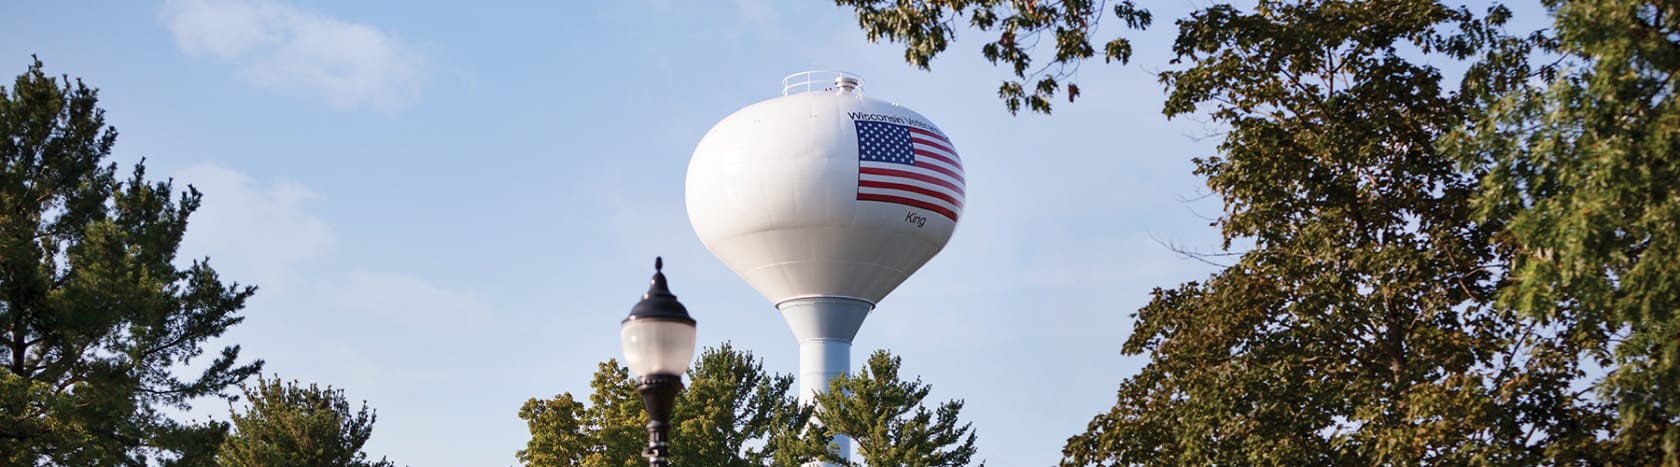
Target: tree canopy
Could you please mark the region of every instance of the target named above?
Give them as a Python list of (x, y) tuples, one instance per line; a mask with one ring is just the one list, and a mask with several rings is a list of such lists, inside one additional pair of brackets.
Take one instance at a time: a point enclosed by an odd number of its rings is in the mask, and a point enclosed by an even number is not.
[[(883, 39), (905, 45), (904, 57), (908, 63), (924, 70), (930, 69), (932, 59), (947, 49), (959, 29), (966, 27), (997, 34), (997, 38), (982, 45), (981, 54), (993, 64), (1007, 64), (1014, 77), (1000, 84), (998, 94), (1013, 115), (1024, 106), (1034, 112), (1051, 113), (1053, 99), (1062, 94), (1072, 103), (1081, 93), (1073, 79), (1080, 64), (1097, 54), (1091, 38), (1108, 11), (1128, 29), (1145, 29), (1153, 22), (1153, 15), (1130, 0), (1115, 1), (1111, 9), (1105, 9), (1106, 3), (1087, 0), (1035, 1), (1005, 0), (835, 0), (836, 5), (852, 8), (868, 40), (874, 42)], [(1104, 61), (1128, 62), (1133, 52), (1132, 41), (1122, 36), (1107, 40), (1103, 46)], [(1034, 67), (1035, 53), (1046, 40), (1053, 51), (1047, 62)]]
[[(976, 437), (970, 425), (958, 420), (963, 401), (948, 401), (931, 408), (923, 402), (931, 389), (919, 380), (905, 381), (899, 377), (900, 359), (884, 351), (875, 352), (857, 375), (834, 379), (829, 392), (819, 395), (811, 407), (802, 406), (793, 393), (793, 376), (764, 372), (760, 359), (726, 344), (719, 348), (705, 350), (689, 372), (690, 385), (679, 395), (672, 418), (670, 458), (672, 465), (739, 466), (801, 466), (813, 461), (840, 462), (832, 437), (843, 434), (854, 438), (862, 460), (852, 465), (893, 466), (967, 465), (974, 454)], [(601, 364), (591, 383), (592, 392), (586, 405), (567, 392), (548, 400), (530, 399), (518, 414), (528, 425), (532, 437), (516, 457), (527, 466), (634, 466), (646, 464), (641, 455), (646, 443), (646, 417), (632, 378), (625, 368), (610, 360)]]
[[(1511, 11), (1497, 4), (1478, 11), (1434, 1), (1265, 0), (1241, 6), (1215, 1), (1176, 21), (1173, 68), (1161, 73), (1168, 117), (1199, 115), (1221, 128), (1218, 151), (1193, 163), (1226, 208), (1217, 222), (1232, 265), (1204, 280), (1160, 289), (1141, 311), (1125, 351), (1149, 357), (1148, 366), (1121, 384), (1116, 405), (1069, 441), (1063, 462), (1181, 464), (1562, 464), (1680, 464), (1680, 299), (1680, 198), (1677, 194), (1675, 73), (1680, 65), (1680, 17), (1672, 4), (1633, 0), (1543, 1), (1552, 29), (1507, 32)], [(990, 60), (1008, 62), (1020, 78), (1032, 51), (998, 47), (1023, 35), (1056, 36), (1053, 71), (1094, 56), (1086, 47), (1106, 4), (1086, 2), (836, 0), (854, 10), (868, 38), (904, 42), (909, 62), (922, 68), (955, 37), (954, 18), (969, 18), (971, 28), (1000, 34), (980, 50)], [(1132, 28), (1149, 25), (1149, 12), (1120, 1), (1112, 13)], [(1133, 44), (1123, 38), (1111, 43), (1104, 57), (1123, 60)], [(1022, 98), (1006, 86), (999, 93), (1012, 113)], [(1027, 107), (1049, 113), (1048, 99)]]
[[(669, 454), (673, 465), (744, 466), (777, 465), (800, 465), (825, 451), (830, 443), (825, 435), (804, 430), (812, 410), (801, 407), (792, 393), (793, 377), (765, 372), (760, 359), (727, 344), (704, 350), (688, 373), (689, 386), (678, 395), (672, 419), (672, 446)], [(641, 453), (646, 444), (646, 419), (641, 398), (626, 368), (611, 360), (601, 363), (592, 380), (588, 405), (566, 392), (547, 400), (529, 399), (518, 413), (527, 424), (532, 437), (516, 457), (527, 466), (623, 466), (646, 465)]]
[(178, 267), (177, 250), (191, 215), (200, 205), (200, 192), (189, 187), (177, 196), (172, 183), (146, 180), (144, 163), (134, 165), (130, 176), (119, 180), (116, 163), (107, 163), (118, 133), (106, 125), (97, 92), (80, 81), (48, 77), (38, 59), (7, 89), (0, 86), (0, 368), (0, 464), (95, 465), (161, 463), (202, 464), (209, 460), (227, 427), (220, 423), (192, 424), (169, 419), (164, 410), (187, 407), (196, 398), (219, 395), (260, 369), (261, 361), (240, 363), (238, 346), (227, 346), (212, 354), (195, 377), (178, 376), (181, 367), (204, 355), (204, 344), (242, 320), (238, 313), (255, 288), (224, 282), (203, 258)]
[(1564, 2), (1553, 0), (1544, 2), (1555, 21), (1555, 39), (1563, 70), (1550, 80), (1529, 83), (1485, 100), (1464, 130), (1451, 139), (1466, 165), (1486, 173), (1477, 206), (1482, 218), (1509, 225), (1501, 234), (1508, 274), (1498, 296), (1500, 303), (1559, 328), (1561, 337), (1588, 349), (1585, 357), (1607, 371), (1596, 387), (1603, 400), (1614, 407), (1616, 421), (1612, 435), (1614, 454), (1623, 459), (1660, 460), (1664, 466), (1680, 464), (1680, 380), (1680, 182), (1680, 101), (1673, 96), (1680, 90), (1680, 7), (1668, 3), (1619, 0)]
[(259, 376), (255, 385), (241, 387), (248, 405), (244, 412), (231, 412), (233, 431), (220, 446), (216, 461), (222, 466), (298, 466), (387, 467), (395, 465), (383, 458), (377, 461), (370, 461), (361, 448), (371, 436), (376, 414), (363, 403), (359, 411), (353, 413), (341, 389), (322, 388), (315, 384), (300, 387), (296, 381), (282, 383), (278, 376), (270, 380)]
[[(1163, 73), (1169, 116), (1201, 112), (1228, 128), (1216, 155), (1195, 159), (1196, 171), (1226, 206), (1218, 221), (1228, 249), (1236, 242), (1252, 243), (1231, 266), (1207, 279), (1156, 291), (1123, 350), (1151, 357), (1145, 369), (1122, 384), (1115, 409), (1094, 419), (1088, 432), (1072, 438), (1064, 452), (1070, 463), (1129, 462), (1294, 465), (1317, 464), (1557, 463), (1590, 456), (1595, 423), (1590, 402), (1572, 394), (1575, 346), (1555, 342), (1549, 328), (1490, 304), (1496, 284), (1493, 238), (1501, 225), (1476, 220), (1470, 204), (1479, 182), (1435, 144), (1443, 132), (1466, 119), (1473, 87), (1451, 85), (1428, 60), (1464, 60), (1506, 38), (1499, 28), (1508, 14), (1497, 7), (1480, 16), (1431, 1), (1381, 2), (1262, 2), (1251, 11), (1216, 4), (1181, 20), (1173, 51), (1188, 67)], [(1484, 66), (1485, 74), (1523, 74), (1528, 69)]]
[[(831, 381), (828, 391), (816, 395), (814, 402), (819, 426), (831, 435), (844, 435), (853, 439), (861, 459), (852, 465), (925, 467), (968, 465), (976, 452), (976, 436), (970, 423), (961, 423), (959, 416), (964, 402), (960, 400), (947, 401), (930, 410), (924, 402), (932, 388), (919, 380), (905, 381), (899, 375), (901, 359), (884, 350), (876, 350), (867, 360), (859, 372), (840, 376)], [(828, 460), (838, 462), (838, 458), (830, 454)]]

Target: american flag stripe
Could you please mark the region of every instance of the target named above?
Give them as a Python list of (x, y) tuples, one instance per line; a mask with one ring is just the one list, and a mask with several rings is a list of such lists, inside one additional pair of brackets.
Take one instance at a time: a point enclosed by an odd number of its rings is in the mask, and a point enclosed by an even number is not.
[[(921, 167), (938, 172), (947, 176), (954, 180), (962, 180), (963, 176), (951, 168), (937, 164), (927, 163)], [(920, 157), (926, 155), (918, 149), (915, 154)], [(927, 161), (918, 161), (919, 166)]]
[(933, 144), (938, 145), (940, 149), (950, 153), (955, 153), (953, 146), (949, 140), (943, 136), (920, 128), (912, 127), (906, 127), (911, 133), (913, 139), (925, 141), (928, 144)]
[(871, 180), (860, 180), (859, 187), (904, 191), (918, 194), (939, 199), (953, 206), (961, 207), (963, 202), (950, 194), (940, 191), (917, 186), (904, 184)]
[(892, 177), (917, 180), (947, 188), (959, 195), (963, 193), (963, 188), (957, 184), (942, 178), (925, 174), (892, 169), (869, 167), (861, 167), (860, 174), (877, 175), (888, 177)]
[(907, 205), (935, 212), (954, 220), (957, 218), (957, 214), (951, 209), (937, 204), (915, 199), (887, 195), (883, 195), (867, 193), (858, 193), (858, 200), (865, 201), (876, 201)]
[(942, 139), (935, 140), (922, 137), (913, 133), (912, 140), (915, 144), (915, 149), (918, 154), (925, 154), (936, 159), (940, 162), (957, 167), (961, 167), (960, 163), (955, 156), (956, 152), (948, 147), (949, 143)]
[[(951, 183), (941, 179), (920, 174), (910, 174), (917, 177), (904, 177), (902, 171), (881, 170), (864, 167), (859, 175), (858, 199), (864, 201), (882, 201), (925, 209), (957, 220), (956, 213), (960, 211), (963, 197), (961, 191), (950, 188)], [(939, 183), (930, 183), (922, 178), (931, 178)]]
[(932, 148), (919, 146), (913, 152), (919, 156), (926, 156), (932, 161), (961, 170), (961, 163), (953, 160), (954, 158), (949, 155), (950, 153), (940, 151)]
[(961, 161), (949, 140), (935, 132), (911, 126), (881, 121), (854, 121), (858, 140), (859, 158), (858, 200), (886, 202), (922, 209), (956, 220), (964, 204), (965, 182)]

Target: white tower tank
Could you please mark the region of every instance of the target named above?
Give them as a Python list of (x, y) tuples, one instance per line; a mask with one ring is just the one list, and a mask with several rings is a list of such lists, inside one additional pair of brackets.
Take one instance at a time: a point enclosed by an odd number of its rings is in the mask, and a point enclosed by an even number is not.
[[(907, 108), (863, 95), (861, 78), (848, 72), (797, 72), (783, 80), (783, 96), (747, 106), (717, 123), (695, 148), (686, 180), (687, 209), (693, 228), (708, 249), (779, 308), (800, 344), (800, 395), (807, 404), (834, 377), (847, 370), (851, 343), (866, 316), (876, 304), (942, 249), (950, 239), (964, 208), (965, 178), (962, 162), (949, 138), (927, 118)], [(850, 450), (842, 438), (842, 454)]]

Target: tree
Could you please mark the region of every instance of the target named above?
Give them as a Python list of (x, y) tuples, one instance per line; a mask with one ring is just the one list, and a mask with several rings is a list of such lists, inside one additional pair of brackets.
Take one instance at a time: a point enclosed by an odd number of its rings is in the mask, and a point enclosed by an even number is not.
[[(750, 352), (736, 351), (726, 342), (721, 349), (706, 349), (690, 374), (692, 383), (680, 396), (672, 416), (674, 435), (686, 441), (672, 447), (673, 458), (682, 460), (681, 465), (697, 465), (743, 467), (767, 465), (800, 465), (826, 450), (830, 439), (819, 434), (802, 434), (812, 415), (811, 409), (799, 405), (795, 396), (793, 376), (765, 373), (761, 359), (754, 359)], [(764, 442), (763, 447), (751, 447), (755, 442)]]
[[(956, 35), (958, 19), (967, 18), (967, 26), (998, 35), (996, 39), (981, 46), (982, 55), (993, 64), (1006, 63), (1015, 77), (1000, 84), (998, 95), (1013, 115), (1024, 105), (1035, 112), (1050, 113), (1052, 100), (1062, 91), (1071, 103), (1079, 96), (1080, 90), (1074, 80), (1079, 65), (1096, 54), (1090, 37), (1100, 24), (1107, 3), (1087, 0), (1036, 1), (1000, 0), (835, 0), (837, 5), (852, 8), (869, 41), (874, 42), (884, 38), (892, 42), (905, 44), (905, 58), (908, 63), (925, 70), (930, 69), (931, 60), (946, 49)], [(1145, 29), (1152, 23), (1152, 15), (1147, 9), (1139, 8), (1130, 0), (1120, 0), (1109, 11), (1129, 29)], [(1130, 59), (1133, 47), (1129, 39), (1117, 36), (1104, 44), (1104, 60), (1125, 63)], [(1033, 68), (1033, 52), (1046, 37), (1052, 41), (1054, 52), (1046, 64)]]
[(272, 381), (259, 377), (254, 387), (244, 386), (242, 390), (249, 405), (243, 414), (235, 412), (231, 414), (234, 431), (221, 445), (217, 458), (218, 464), (226, 466), (359, 466), (378, 467), (395, 465), (383, 458), (371, 462), (361, 448), (371, 435), (376, 415), (364, 402), (359, 411), (353, 413), (341, 390), (318, 387), (315, 383), (303, 388), (295, 381), (283, 383), (277, 375)]
[[(968, 465), (975, 452), (976, 436), (970, 423), (958, 424), (963, 400), (946, 401), (932, 411), (923, 403), (931, 388), (920, 381), (903, 381), (899, 375), (901, 359), (884, 350), (878, 350), (870, 356), (858, 375), (843, 375), (831, 381), (828, 391), (817, 395), (814, 402), (820, 426), (831, 435), (846, 435), (854, 440), (863, 462), (852, 465), (887, 466), (951, 466)], [(838, 457), (831, 453), (826, 460), (838, 462)]]
[[(1481, 16), (1426, 0), (1379, 2), (1308, 0), (1259, 2), (1251, 11), (1223, 4), (1204, 8), (1179, 21), (1174, 51), (1185, 68), (1163, 73), (1169, 117), (1201, 112), (1227, 129), (1217, 155), (1195, 159), (1196, 171), (1226, 206), (1218, 221), (1228, 253), (1234, 244), (1252, 243), (1230, 266), (1203, 281), (1155, 291), (1153, 300), (1136, 314), (1135, 332), (1122, 347), (1127, 354), (1149, 354), (1146, 367), (1122, 383), (1114, 409), (1098, 416), (1064, 448), (1065, 464), (1127, 463), (1255, 465), (1316, 465), (1561, 464), (1602, 459), (1595, 432), (1605, 425), (1597, 403), (1570, 389), (1579, 380), (1581, 343), (1492, 302), (1500, 269), (1494, 236), (1502, 225), (1478, 220), (1470, 204), (1480, 179), (1436, 145), (1438, 138), (1464, 120), (1477, 97), (1530, 76), (1524, 58), (1537, 41), (1503, 34), (1508, 11), (1496, 5)], [(1456, 88), (1431, 63), (1483, 58)]]
[[(673, 415), (671, 459), (674, 465), (736, 466), (799, 465), (825, 451), (830, 441), (819, 433), (804, 433), (812, 411), (802, 407), (792, 395), (792, 376), (765, 373), (760, 360), (725, 343), (721, 348), (704, 350), (689, 373), (689, 385), (678, 397)], [(594, 376), (588, 406), (579, 402), (568, 392), (548, 400), (528, 399), (518, 414), (528, 425), (532, 437), (517, 455), (522, 464), (536, 466), (630, 466), (646, 464), (641, 454), (646, 444), (645, 419), (641, 398), (626, 368), (611, 360), (602, 363)]]
[[(1276, 462), (1280, 453), (1351, 452), (1359, 462), (1457, 461), (1428, 452), (1449, 447), (1476, 461), (1680, 465), (1680, 352), (1680, 233), (1680, 197), (1676, 197), (1676, 72), (1680, 70), (1680, 15), (1669, 3), (1633, 0), (1545, 1), (1555, 28), (1518, 37), (1499, 31), (1509, 12), (1496, 4), (1480, 21), (1432, 2), (1383, 2), (1370, 9), (1329, 1), (1259, 2), (1250, 16), (1224, 5), (1210, 6), (1181, 21), (1175, 51), (1191, 68), (1162, 74), (1172, 96), (1165, 112), (1174, 117), (1211, 104), (1214, 121), (1230, 126), (1221, 160), (1198, 161), (1199, 171), (1228, 204), (1220, 223), (1228, 239), (1254, 240), (1256, 247), (1211, 280), (1164, 291), (1142, 312), (1129, 352), (1150, 352), (1156, 364), (1122, 386), (1120, 402), (1066, 448), (1070, 463), (1152, 459), (1156, 462), (1229, 462), (1171, 448), (1174, 443), (1261, 454), (1240, 463)], [(1416, 308), (1445, 328), (1425, 329), (1472, 358), (1448, 360), (1430, 388), (1399, 379), (1384, 393), (1399, 408), (1435, 405), (1424, 417), (1444, 417), (1443, 402), (1456, 400), (1476, 430), (1436, 430), (1434, 442), (1421, 437), (1419, 414), (1361, 408), (1356, 418), (1334, 410), (1332, 430), (1302, 427), (1300, 441), (1242, 445), (1273, 422), (1230, 429), (1184, 416), (1187, 409), (1224, 396), (1227, 407), (1203, 412), (1208, 418), (1275, 405), (1237, 385), (1259, 365), (1279, 375), (1322, 379), (1352, 369), (1376, 370), (1366, 356), (1334, 372), (1312, 367), (1326, 360), (1346, 360), (1346, 347), (1323, 357), (1321, 330), (1343, 311), (1368, 307), (1377, 282), (1396, 277), (1463, 283), (1463, 295)], [(970, 16), (975, 27), (1011, 11), (1046, 11), (1049, 18), (1098, 20), (1089, 2), (837, 1), (854, 7), (867, 34), (906, 43), (908, 57), (922, 66), (954, 36), (950, 17)], [(1420, 96), (1439, 96), (1439, 72), (1395, 55), (1395, 43), (1425, 55), (1478, 59), (1442, 105), (1423, 105)], [(1329, 214), (1371, 225), (1370, 213), (1385, 214), (1355, 247), (1374, 249), (1353, 256), (1320, 246), (1347, 246), (1332, 226), (1297, 221)], [(1366, 347), (1407, 350), (1414, 330), (1378, 323)], [(1057, 27), (1057, 60), (1089, 57), (1061, 52), (1064, 44), (1087, 44), (1091, 29)], [(1217, 306), (1250, 320), (1210, 333), (1182, 332), (1228, 319), (1204, 311)], [(1375, 440), (1412, 449), (1367, 449), (1366, 441), (1349, 441), (1376, 426), (1401, 437)], [(1239, 312), (1275, 313), (1281, 307), (1305, 307), (1326, 317), (1296, 315), (1282, 323)], [(1346, 395), (1357, 404), (1364, 400), (1354, 386), (1298, 394), (1304, 401)], [(1301, 279), (1339, 273), (1354, 276), (1352, 292)], [(1376, 156), (1325, 163), (1314, 152)], [(1414, 148), (1421, 148), (1426, 165), (1404, 165)], [(1580, 365), (1584, 360), (1606, 372), (1593, 381)], [(1419, 215), (1420, 202), (1434, 203), (1443, 215)], [(1531, 68), (1537, 50), (1559, 61)], [(1452, 264), (1433, 277), (1417, 264)], [(1440, 240), (1444, 233), (1465, 238), (1457, 250)], [(1311, 260), (1291, 263), (1267, 258), (1280, 253)], [(1020, 29), (1041, 34), (1052, 23), (1036, 22)], [(1123, 19), (1140, 12), (1125, 3), (1115, 11)], [(1356, 126), (1357, 118), (1400, 123)], [(1389, 290), (1426, 290), (1401, 282)], [(1394, 195), (1425, 192), (1431, 200)], [(1223, 385), (1235, 396), (1208, 392)]]
[(646, 421), (641, 402), (626, 368), (612, 360), (601, 363), (591, 382), (592, 393), (588, 405), (580, 403), (569, 393), (562, 393), (549, 400), (530, 399), (520, 408), (519, 417), (527, 423), (531, 437), (525, 449), (517, 452), (518, 459), (528, 466), (572, 466), (595, 467), (618, 466), (627, 467), (642, 464), (640, 454), (646, 438), (642, 428)]
[(186, 408), (194, 398), (223, 394), (231, 386), (260, 370), (261, 361), (238, 363), (239, 346), (223, 347), (195, 377), (182, 378), (175, 371), (204, 353), (203, 345), (243, 319), (236, 314), (256, 289), (223, 282), (205, 259), (177, 267), (177, 248), (202, 195), (191, 186), (174, 201), (172, 183), (147, 181), (143, 162), (135, 165), (130, 178), (117, 180), (115, 164), (106, 164), (118, 132), (106, 126), (96, 90), (64, 77), (63, 85), (45, 74), (37, 59), (9, 90), (0, 87), (0, 281), (0, 433), (0, 463), (78, 465), (139, 464), (158, 462), (201, 463), (226, 430), (224, 423), (190, 424), (168, 419), (165, 408)]
[(1615, 409), (1616, 422), (1611, 437), (1615, 456), (1628, 463), (1680, 466), (1680, 345), (1680, 183), (1680, 99), (1675, 98), (1680, 70), (1680, 8), (1668, 2), (1605, 0), (1569, 2), (1545, 1), (1555, 20), (1558, 50), (1571, 70), (1542, 83), (1520, 87), (1489, 99), (1455, 141), (1466, 163), (1486, 170), (1479, 208), (1484, 219), (1509, 225), (1501, 232), (1510, 271), (1498, 297), (1501, 303), (1564, 329), (1561, 335), (1588, 348), (1592, 359), (1608, 371), (1597, 387), (1600, 396)]

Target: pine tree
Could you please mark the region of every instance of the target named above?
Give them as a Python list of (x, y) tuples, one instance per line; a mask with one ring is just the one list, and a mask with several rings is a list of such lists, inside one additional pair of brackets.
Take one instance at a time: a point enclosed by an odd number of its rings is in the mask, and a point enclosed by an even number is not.
[(363, 403), (359, 411), (353, 412), (342, 391), (330, 387), (322, 388), (314, 384), (299, 386), (296, 381), (282, 383), (278, 376), (271, 380), (258, 377), (255, 385), (242, 388), (248, 407), (243, 413), (235, 412), (231, 415), (234, 430), (221, 445), (217, 458), (219, 465), (243, 467), (288, 466), (355, 467), (387, 467), (395, 465), (384, 459), (371, 462), (361, 448), (371, 436), (376, 414)]
[[(689, 386), (679, 394), (673, 415), (671, 459), (673, 465), (737, 466), (800, 465), (826, 450), (829, 441), (818, 433), (804, 433), (812, 411), (799, 405), (792, 393), (793, 378), (765, 372), (759, 359), (726, 343), (720, 348), (704, 350), (689, 372)], [(645, 417), (642, 400), (626, 368), (611, 360), (601, 363), (591, 382), (592, 393), (586, 406), (568, 392), (547, 400), (530, 399), (518, 413), (528, 426), (532, 437), (517, 455), (522, 464), (533, 466), (628, 466), (646, 465), (641, 453), (646, 444)]]
[[(967, 466), (976, 452), (976, 436), (970, 423), (961, 423), (959, 416), (964, 402), (960, 400), (947, 401), (930, 409), (924, 402), (932, 388), (919, 380), (905, 381), (899, 377), (901, 359), (884, 350), (878, 350), (870, 356), (861, 370), (856, 375), (843, 375), (831, 381), (829, 389), (815, 397), (819, 426), (830, 434), (849, 436), (855, 443), (862, 462), (854, 465), (880, 466)], [(838, 462), (838, 458), (831, 453), (828, 460)]]
[(164, 409), (186, 408), (193, 399), (220, 394), (260, 369), (261, 362), (239, 363), (239, 346), (228, 346), (215, 353), (194, 378), (176, 376), (180, 366), (204, 355), (204, 344), (243, 319), (236, 314), (256, 289), (223, 282), (205, 259), (177, 266), (177, 250), (201, 195), (190, 187), (175, 199), (172, 183), (147, 181), (143, 163), (135, 165), (129, 178), (118, 180), (116, 163), (106, 164), (118, 133), (106, 125), (96, 91), (80, 82), (48, 77), (37, 59), (9, 90), (0, 86), (0, 369), (0, 464), (106, 465), (172, 461), (186, 464), (205, 463), (226, 430), (224, 423), (189, 424), (167, 418)]

